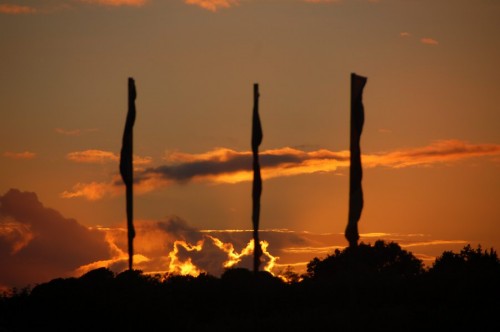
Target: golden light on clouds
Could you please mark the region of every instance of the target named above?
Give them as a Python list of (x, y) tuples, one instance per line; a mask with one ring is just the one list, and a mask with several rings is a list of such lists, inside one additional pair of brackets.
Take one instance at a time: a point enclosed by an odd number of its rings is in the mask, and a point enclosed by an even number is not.
[[(92, 164), (96, 163), (98, 164), (102, 164), (110, 162), (118, 162), (120, 158), (119, 158), (118, 154), (108, 151), (93, 149), (89, 150), (71, 152), (66, 155), (66, 158), (71, 161), (79, 163), (87, 163)], [(152, 158), (148, 156), (145, 157), (134, 155), (133, 163), (137, 166), (150, 164), (152, 162)]]
[(66, 158), (72, 161), (82, 163), (100, 163), (115, 162), (119, 160), (119, 157), (115, 154), (111, 152), (107, 151), (97, 150), (87, 150), (83, 151), (73, 152), (67, 154)]
[(103, 198), (106, 196), (114, 196), (120, 193), (122, 190), (121, 188), (116, 186), (111, 183), (95, 182), (88, 183), (78, 183), (73, 186), (72, 190), (62, 192), (60, 195), (63, 198), (70, 198), (83, 197), (91, 201), (95, 201)]
[[(191, 228), (183, 221), (174, 219), (166, 222), (156, 222), (143, 220), (137, 221), (138, 240), (135, 249), (134, 261), (146, 273), (161, 273), (196, 276), (205, 273), (218, 276), (227, 268), (242, 267), (250, 268), (253, 255), (254, 245), (250, 230), (207, 230), (201, 231)], [(286, 271), (291, 269), (297, 273), (305, 273), (307, 263), (314, 257), (325, 257), (335, 251), (344, 249), (346, 245), (343, 235), (334, 233), (319, 234), (286, 230), (264, 230), (260, 233), (268, 239), (261, 241), (263, 256), (264, 270), (286, 281)], [(405, 248), (411, 250), (429, 266), (443, 247), (462, 248), (467, 242), (463, 240), (451, 240), (433, 239), (430, 235), (420, 234), (397, 234), (378, 232), (376, 233), (361, 233), (361, 242), (372, 243), (379, 239), (389, 242), (395, 241)], [(106, 234), (106, 240), (110, 248), (111, 258), (90, 263), (79, 267), (76, 271), (78, 275), (100, 267), (107, 267), (113, 269), (125, 269), (127, 265), (126, 242), (126, 231), (123, 227), (112, 228), (98, 228)], [(273, 246), (273, 254), (268, 248)], [(241, 249), (237, 250), (238, 245)]]
[(10, 254), (14, 255), (29, 244), (33, 240), (35, 236), (30, 226), (17, 221), (13, 218), (9, 217), (5, 217), (0, 224), (0, 238), (4, 238), (6, 241), (11, 243)]
[[(162, 166), (140, 169), (136, 169), (135, 178), (135, 186), (137, 193), (144, 194), (170, 185), (174, 183), (186, 183), (192, 181), (199, 181), (218, 184), (233, 184), (252, 180), (251, 161), (251, 151), (240, 152), (225, 148), (219, 148), (205, 153), (195, 154), (176, 152), (171, 152), (164, 158), (167, 163)], [(395, 169), (448, 164), (472, 158), (481, 157), (499, 158), (500, 154), (500, 144), (473, 144), (458, 140), (441, 140), (422, 147), (397, 149), (393, 151), (362, 155), (363, 168), (385, 167)], [(288, 147), (279, 149), (274, 149), (260, 152), (262, 178), (266, 180), (274, 178), (319, 173), (330, 173), (349, 166), (349, 151), (340, 151), (336, 152), (323, 149), (307, 152)], [(97, 200), (108, 196), (112, 196), (122, 192), (122, 183), (115, 173), (112, 180), (108, 182), (77, 183), (71, 190), (63, 192), (61, 196), (65, 198), (85, 197), (90, 200)], [(94, 150), (81, 151), (83, 152), (69, 154), (68, 158), (74, 161), (85, 162), (103, 162), (107, 160), (117, 161), (118, 156), (104, 151)], [(136, 159), (148, 165), (153, 160), (145, 157), (144, 160)]]
[[(189, 253), (201, 253), (206, 247), (206, 241), (210, 241), (210, 244), (219, 249), (224, 255), (223, 260), (219, 269), (224, 268), (224, 269), (234, 267), (246, 257), (252, 257), (254, 249), (254, 242), (251, 238), (245, 247), (238, 253), (235, 249), (233, 243), (225, 243), (215, 236), (207, 235), (203, 235), (203, 239), (194, 244), (188, 242), (183, 240), (176, 240), (173, 245), (173, 250), (168, 253), (169, 260), (168, 272), (172, 274), (197, 276), (202, 273), (207, 273), (209, 272), (198, 266), (193, 261), (193, 257), (189, 257)], [(260, 241), (263, 253), (263, 258), (265, 261), (264, 270), (273, 274), (273, 270), (275, 266), (276, 262), (279, 258), (274, 256), (268, 251), (269, 243), (266, 241)], [(184, 250), (184, 255), (180, 252)], [(213, 254), (215, 257), (219, 254)]]
[(186, 275), (190, 275), (196, 277), (202, 272), (199, 268), (194, 265), (190, 257), (184, 260), (179, 259), (179, 253), (180, 247), (189, 252), (196, 251), (198, 252), (202, 250), (203, 246), (203, 241), (199, 241), (196, 245), (193, 245), (181, 240), (179, 240), (174, 242), (173, 249), (168, 255), (170, 259), (170, 263), (168, 268), (168, 272), (173, 274)]
[(230, 268), (237, 264), (241, 259), (242, 256), (246, 256), (250, 255), (253, 251), (253, 247), (254, 243), (253, 240), (249, 242), (247, 246), (242, 250), (240, 254), (237, 253), (232, 243), (224, 243), (216, 237), (212, 236), (208, 236), (218, 248), (226, 252), (228, 256), (228, 260), (223, 263), (224, 268)]
[(434, 142), (427, 146), (422, 147), (402, 149), (390, 152), (370, 155), (363, 155), (363, 166), (368, 167), (373, 167), (382, 166), (394, 168), (401, 168), (413, 166), (428, 166), (438, 164), (443, 164), (476, 157), (484, 157), (488, 156), (493, 157), (500, 155), (500, 145), (496, 144), (473, 144), (459, 140), (442, 140)]
[(185, 3), (191, 5), (195, 5), (207, 10), (214, 12), (216, 12), (220, 9), (227, 8), (240, 4), (238, 0), (184, 0)]

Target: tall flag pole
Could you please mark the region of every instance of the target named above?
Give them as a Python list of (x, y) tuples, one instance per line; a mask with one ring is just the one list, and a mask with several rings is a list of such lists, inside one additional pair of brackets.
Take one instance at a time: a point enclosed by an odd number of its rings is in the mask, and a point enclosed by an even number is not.
[(363, 205), (362, 176), (362, 170), (360, 144), (360, 139), (362, 132), (364, 121), (364, 108), (362, 100), (363, 90), (367, 81), (366, 77), (359, 76), (352, 72), (351, 77), (351, 105), (350, 140), (350, 155), (349, 204), (348, 223), (345, 231), (345, 235), (350, 247), (357, 247), (359, 238), (358, 227), (358, 222), (361, 216)]
[(135, 104), (136, 94), (135, 82), (133, 78), (128, 78), (128, 110), (123, 137), (120, 161), (120, 173), (126, 188), (126, 208), (127, 218), (128, 238), (129, 270), (132, 270), (133, 260), (133, 240), (135, 236), (135, 231), (133, 223), (133, 127), (135, 122), (136, 114)]
[(254, 272), (257, 274), (259, 270), (261, 256), (262, 254), (258, 231), (259, 227), (260, 209), (260, 199), (262, 191), (262, 181), (260, 171), (259, 156), (259, 152), (258, 150), (263, 138), (263, 134), (259, 114), (259, 85), (254, 83), (254, 102), (252, 124), (252, 137), (251, 142), (253, 157), (253, 184), (252, 191), (253, 205), (252, 216), (253, 228), (254, 250)]

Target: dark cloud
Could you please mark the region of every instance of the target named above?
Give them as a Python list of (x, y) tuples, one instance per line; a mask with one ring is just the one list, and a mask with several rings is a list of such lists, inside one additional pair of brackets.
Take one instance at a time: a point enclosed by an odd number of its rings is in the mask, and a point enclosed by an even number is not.
[(186, 221), (179, 217), (174, 215), (163, 221), (160, 221), (156, 223), (159, 229), (163, 230), (175, 239), (189, 241), (194, 242), (200, 240), (201, 236), (198, 230), (188, 225)]
[(90, 230), (73, 219), (64, 218), (58, 211), (43, 206), (35, 193), (23, 192), (12, 188), (4, 195), (0, 197), (0, 262), (0, 285), (19, 286), (47, 281), (52, 278), (66, 276), (81, 265), (94, 261), (109, 258), (109, 247), (102, 232)]
[(149, 168), (139, 174), (138, 181), (140, 181), (142, 177), (149, 177), (149, 174), (158, 174), (169, 180), (180, 182), (186, 182), (196, 177), (213, 176), (226, 173), (231, 173), (243, 170), (251, 170), (251, 156), (243, 155), (236, 155), (231, 158), (221, 163), (221, 160), (208, 160), (196, 161), (175, 165), (165, 165), (154, 168)]
[[(250, 172), (252, 169), (252, 154), (249, 152), (239, 152), (227, 149), (217, 149), (201, 155), (190, 155), (184, 154), (176, 158), (174, 163), (146, 169), (137, 173), (135, 177), (136, 183), (140, 183), (152, 177), (156, 176), (168, 181), (184, 183), (192, 180), (196, 178), (215, 178), (220, 175), (229, 174), (233, 174), (239, 172)], [(290, 148), (285, 148), (281, 149), (264, 151), (260, 154), (260, 160), (261, 166), (264, 171), (282, 168), (300, 168), (305, 163), (313, 161), (324, 161), (346, 160), (347, 157), (343, 154), (322, 150), (310, 152), (306, 152)]]

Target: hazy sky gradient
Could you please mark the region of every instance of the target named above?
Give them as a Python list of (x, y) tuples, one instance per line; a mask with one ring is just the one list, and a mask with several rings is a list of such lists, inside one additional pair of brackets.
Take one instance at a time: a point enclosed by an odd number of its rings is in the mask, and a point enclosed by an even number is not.
[[(364, 98), (366, 116), (361, 145), (363, 155), (365, 206), (359, 226), (361, 233), (424, 234), (431, 240), (467, 241), (500, 248), (500, 92), (500, 38), (500, 2), (493, 0), (440, 0), (436, 1), (362, 0), (315, 1), (295, 0), (79, 0), (15, 1), (0, 1), (0, 196), (12, 188), (36, 193), (40, 202), (87, 227), (125, 225), (125, 199), (116, 180), (121, 141), (127, 108), (127, 77), (134, 77), (137, 89), (137, 118), (134, 132), (137, 175), (150, 176), (147, 188), (135, 200), (136, 219), (157, 221), (177, 215), (195, 229), (251, 229), (251, 187), (244, 165), (250, 146), (253, 83), (260, 83), (260, 113), (264, 134), (261, 151), (295, 151), (284, 161), (274, 156), (263, 185), (261, 228), (341, 234), (347, 221), (348, 169), (344, 158), (349, 146), (349, 80), (351, 72), (368, 77)], [(113, 186), (114, 190), (94, 200), (71, 194), (91, 183)], [(227, 159), (210, 159), (210, 170), (203, 168), (214, 151), (231, 151), (240, 163), (227, 172)], [(210, 177), (193, 177), (193, 181), (176, 181), (171, 169), (184, 170), (189, 166), (189, 172), (210, 173)], [(0, 235), (7, 239), (6, 216), (0, 214), (3, 230)], [(229, 175), (234, 181), (218, 181), (220, 174)]]

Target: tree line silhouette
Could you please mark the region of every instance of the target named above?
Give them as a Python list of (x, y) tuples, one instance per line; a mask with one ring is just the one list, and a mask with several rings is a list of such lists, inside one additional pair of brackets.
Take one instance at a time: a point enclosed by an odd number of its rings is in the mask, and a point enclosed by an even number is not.
[(15, 289), (0, 296), (0, 331), (32, 331), (39, 330), (62, 331), (90, 331), (145, 330), (151, 328), (164, 331), (195, 331), (199, 330), (238, 331), (286, 331), (290, 330), (325, 331), (407, 331), (464, 329), (498, 331), (500, 306), (500, 261), (495, 251), (467, 245), (459, 253), (444, 251), (430, 268), (425, 268), (421, 260), (395, 243), (378, 240), (373, 245), (361, 243), (355, 248), (349, 247), (335, 252), (323, 259), (315, 258), (308, 263), (306, 273), (300, 276), (289, 270), (285, 273), (289, 278), (287, 282), (264, 271), (256, 272), (241, 268), (229, 268), (219, 277), (203, 274), (197, 277), (173, 275), (148, 275), (139, 270), (129, 270), (116, 274), (106, 268), (95, 269), (77, 278), (58, 278), (31, 288)]

